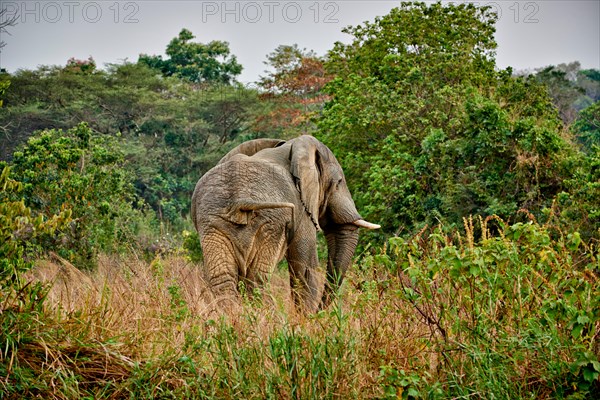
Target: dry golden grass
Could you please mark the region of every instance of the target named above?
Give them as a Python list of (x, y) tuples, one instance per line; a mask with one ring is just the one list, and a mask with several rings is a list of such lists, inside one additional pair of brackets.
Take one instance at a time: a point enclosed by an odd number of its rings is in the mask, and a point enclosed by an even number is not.
[[(115, 358), (111, 361), (105, 356), (105, 369), (99, 378), (121, 381), (128, 377), (134, 364), (158, 359), (169, 353), (175, 358), (182, 354), (190, 335), (195, 335), (199, 340), (218, 333), (220, 328), (213, 323), (222, 316), (216, 310), (200, 268), (180, 256), (157, 257), (150, 262), (131, 256), (124, 258), (104, 255), (100, 257), (97, 270), (93, 272), (82, 272), (60, 257), (53, 255), (50, 259), (39, 261), (28, 277), (51, 285), (45, 304), (46, 312), (54, 314), (67, 325), (71, 337), (85, 336), (86, 340), (98, 343), (115, 343), (111, 348)], [(434, 373), (438, 362), (436, 353), (428, 350), (426, 344), (431, 332), (426, 325), (419, 323), (412, 310), (382, 287), (366, 291), (361, 288), (361, 278), (351, 272), (348, 276), (342, 309), (343, 321), (339, 320), (335, 307), (319, 315), (302, 315), (294, 309), (289, 291), (288, 274), (277, 270), (260, 298), (251, 297), (226, 316), (226, 321), (235, 332), (238, 346), (268, 347), (270, 339), (284, 331), (320, 342), (338, 333), (352, 344), (352, 352), (333, 362), (338, 371), (335, 386), (341, 397), (352, 394), (367, 397), (380, 395), (378, 387), (379, 367), (383, 364), (409, 370), (419, 364)], [(210, 355), (198, 355), (198, 362), (216, 362)], [(311, 348), (305, 348), (303, 358), (312, 359)], [(103, 357), (90, 355), (97, 368)], [(271, 360), (263, 368), (274, 370), (278, 368)], [(80, 376), (91, 375), (93, 371), (81, 371)], [(108, 368), (110, 362), (115, 362), (116, 368)]]
[[(50, 286), (45, 304), (49, 311), (60, 313), (64, 316), (76, 314), (81, 318), (98, 319), (89, 326), (97, 328), (104, 336), (127, 336), (134, 342), (147, 343), (140, 351), (139, 355), (150, 356), (161, 353), (148, 350), (155, 348), (148, 343), (164, 343), (165, 336), (172, 331), (173, 320), (168, 318), (173, 312), (173, 296), (169, 290), (170, 286), (178, 288), (179, 295), (189, 312), (181, 323), (181, 328), (202, 323), (220, 316), (209, 288), (202, 275), (201, 267), (190, 262), (181, 256), (158, 257), (149, 262), (133, 256), (125, 258), (103, 255), (99, 257), (98, 268), (93, 272), (82, 271), (54, 253), (50, 258), (38, 261), (35, 268), (27, 274), (26, 279), (42, 282)], [(229, 313), (230, 322), (236, 326), (244, 312), (251, 312), (260, 302), (261, 321), (254, 327), (268, 332), (268, 324), (260, 322), (288, 323), (310, 329), (311, 318), (298, 313), (293, 306), (288, 281), (288, 274), (278, 270), (273, 274), (269, 283), (263, 291), (260, 300), (252, 297), (236, 310)], [(390, 328), (394, 331), (401, 328), (409, 332), (415, 329), (403, 325), (401, 320), (381, 321), (381, 316), (388, 316), (390, 305), (400, 310), (402, 304), (393, 302), (367, 301), (361, 295), (360, 280), (350, 272), (347, 279), (347, 289), (344, 294), (346, 311), (359, 307), (365, 311), (359, 315), (350, 315), (351, 326), (359, 330), (367, 325)], [(377, 341), (379, 333), (372, 338)], [(177, 341), (172, 341), (170, 345), (176, 345)], [(317, 324), (314, 329), (322, 328)]]
[[(121, 258), (103, 255), (99, 257), (98, 268), (93, 272), (84, 272), (79, 270), (69, 262), (53, 254), (50, 259), (39, 261), (36, 266), (29, 274), (33, 279), (50, 284), (50, 288), (45, 305), (48, 309), (66, 316), (77, 314), (79, 319), (88, 321), (91, 329), (97, 333), (98, 339), (121, 338), (133, 346), (130, 353), (142, 358), (160, 354), (167, 347), (176, 347), (182, 339), (183, 332), (188, 324), (196, 324), (205, 320), (214, 311), (208, 287), (202, 277), (200, 269), (188, 262), (182, 257), (173, 256), (166, 259), (156, 258), (149, 263), (136, 257)], [(173, 321), (167, 317), (173, 313), (173, 297), (169, 291), (169, 287), (178, 287), (181, 299), (190, 311), (190, 316), (181, 322), (177, 333), (173, 329)]]

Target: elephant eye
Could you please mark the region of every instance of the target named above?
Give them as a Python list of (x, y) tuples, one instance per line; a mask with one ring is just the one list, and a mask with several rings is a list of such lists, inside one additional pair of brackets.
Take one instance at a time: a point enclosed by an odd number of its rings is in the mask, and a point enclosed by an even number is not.
[(343, 180), (341, 177), (337, 182), (336, 184), (336, 188), (340, 188), (338, 187), (342, 184)]

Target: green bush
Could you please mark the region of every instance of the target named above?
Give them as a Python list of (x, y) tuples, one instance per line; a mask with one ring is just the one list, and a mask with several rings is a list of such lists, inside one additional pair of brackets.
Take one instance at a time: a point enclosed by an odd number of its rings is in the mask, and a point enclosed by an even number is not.
[(191, 232), (184, 229), (182, 236), (183, 236), (183, 248), (186, 253), (187, 257), (194, 263), (198, 263), (202, 262), (203, 258), (202, 248), (201, 248), (199, 235), (195, 230)]
[[(532, 222), (509, 225), (495, 216), (475, 223), (470, 219), (465, 221), (465, 233), (446, 234), (440, 227), (422, 232), (408, 241), (397, 238), (390, 239), (388, 252), (378, 259), (399, 279), (390, 281), (389, 288), (413, 308), (419, 322), (429, 326), (431, 334), (427, 341), (429, 349), (439, 354), (441, 362), (438, 368), (440, 382), (449, 397), (475, 396), (479, 398), (523, 398), (527, 397), (588, 398), (599, 390), (600, 362), (598, 358), (600, 319), (600, 266), (596, 249), (587, 247), (576, 231), (565, 234), (553, 232), (553, 228)], [(386, 382), (398, 373), (387, 369), (382, 372)], [(422, 382), (421, 390), (426, 391), (428, 386)], [(374, 263), (370, 255), (367, 262)]]
[(22, 183), (10, 177), (11, 169), (5, 166), (0, 175), (0, 299), (0, 373), (4, 376), (8, 375), (8, 360), (13, 360), (18, 349), (33, 338), (35, 334), (26, 327), (37, 324), (36, 320), (44, 312), (42, 308), (46, 290), (41, 283), (24, 282), (23, 275), (33, 264), (32, 260), (40, 243), (47, 242), (49, 238), (55, 238), (71, 221), (71, 210), (65, 209), (54, 215), (47, 215), (36, 213), (26, 206), (21, 197), (23, 188)]
[(84, 269), (95, 265), (95, 257), (98, 251), (118, 251), (135, 242), (140, 223), (144, 220), (143, 205), (136, 197), (131, 178), (121, 166), (123, 159), (113, 138), (94, 135), (85, 123), (67, 131), (57, 130), (44, 130), (29, 139), (26, 145), (14, 153), (11, 165), (14, 177), (22, 183), (22, 194), (24, 203), (38, 214), (51, 215), (70, 209), (72, 220), (60, 237), (49, 237), (46, 242), (41, 244), (44, 249), (56, 249), (63, 256)]

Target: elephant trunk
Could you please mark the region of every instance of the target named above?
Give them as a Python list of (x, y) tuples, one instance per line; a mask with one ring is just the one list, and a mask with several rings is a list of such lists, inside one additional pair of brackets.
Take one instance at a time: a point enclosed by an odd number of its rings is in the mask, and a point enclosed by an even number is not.
[(328, 260), (325, 286), (320, 306), (321, 310), (325, 308), (331, 303), (333, 296), (343, 281), (346, 272), (352, 261), (353, 256), (358, 240), (358, 230), (356, 226), (352, 224), (346, 224), (339, 228), (325, 233), (328, 247)]

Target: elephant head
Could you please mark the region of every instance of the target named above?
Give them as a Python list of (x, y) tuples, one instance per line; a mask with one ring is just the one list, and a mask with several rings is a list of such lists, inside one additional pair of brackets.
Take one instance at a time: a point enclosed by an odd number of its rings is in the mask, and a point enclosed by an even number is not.
[(301, 197), (302, 202), (316, 229), (324, 232), (327, 241), (328, 251), (327, 271), (325, 287), (320, 305), (321, 308), (327, 307), (331, 301), (331, 297), (340, 285), (351, 262), (358, 240), (358, 227), (370, 229), (377, 229), (381, 226), (363, 220), (356, 208), (347, 185), (342, 168), (329, 148), (311, 136), (305, 135), (293, 140), (290, 153), (290, 169)]

